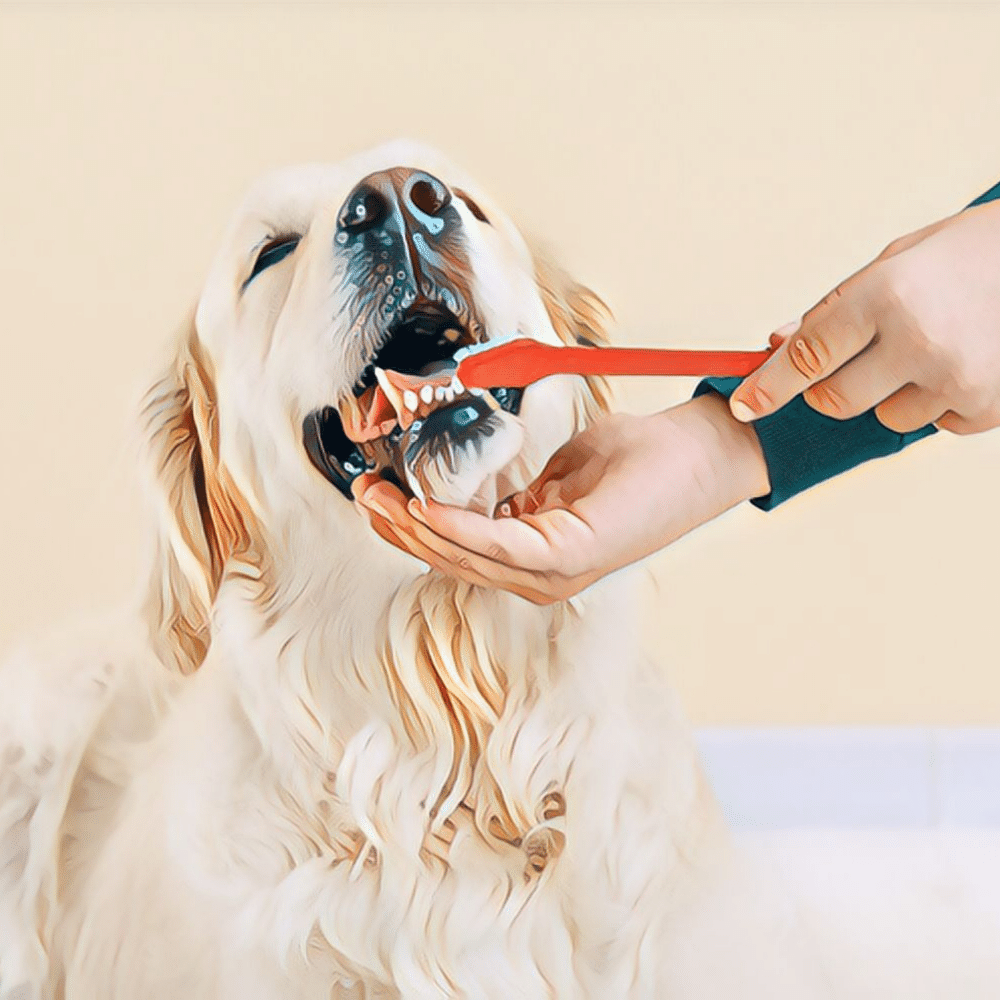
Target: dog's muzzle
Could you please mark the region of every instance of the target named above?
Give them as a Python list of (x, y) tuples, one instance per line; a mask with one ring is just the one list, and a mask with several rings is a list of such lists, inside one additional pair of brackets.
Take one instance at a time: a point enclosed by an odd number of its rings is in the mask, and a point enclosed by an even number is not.
[(501, 388), (485, 393), (467, 392), (457, 381), (447, 388), (420, 386), (420, 377), (434, 375), (462, 347), (483, 341), (485, 335), (464, 276), (470, 273), (462, 232), (462, 220), (449, 187), (429, 173), (401, 167), (367, 176), (350, 193), (339, 211), (335, 243), (346, 261), (346, 283), (356, 291), (354, 313), (364, 319), (353, 328), (373, 345), (349, 395), (311, 413), (304, 422), (304, 444), (315, 467), (350, 500), (352, 481), (365, 471), (376, 471), (402, 486), (406, 468), (424, 449), (452, 464), (466, 444), (480, 445), (495, 429), (490, 417), (498, 410), (517, 414), (523, 391)]

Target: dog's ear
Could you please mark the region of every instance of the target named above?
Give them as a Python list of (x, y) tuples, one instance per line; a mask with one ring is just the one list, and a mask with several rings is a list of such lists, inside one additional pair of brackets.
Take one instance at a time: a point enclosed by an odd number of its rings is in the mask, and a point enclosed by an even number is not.
[(209, 647), (211, 610), (228, 559), (249, 547), (248, 517), (219, 463), (217, 411), (212, 372), (199, 342), (193, 319), (183, 328), (175, 357), (164, 374), (147, 393), (143, 409), (147, 462), (158, 523), (158, 533), (146, 609), (154, 645), (165, 662), (184, 673), (192, 672), (201, 664)]
[[(614, 320), (610, 310), (597, 294), (576, 281), (541, 252), (535, 251), (534, 256), (536, 281), (554, 330), (561, 340), (568, 345), (599, 347), (609, 344), (608, 330)], [(588, 390), (584, 400), (583, 424), (610, 410), (611, 391), (606, 379), (598, 377), (586, 377)]]

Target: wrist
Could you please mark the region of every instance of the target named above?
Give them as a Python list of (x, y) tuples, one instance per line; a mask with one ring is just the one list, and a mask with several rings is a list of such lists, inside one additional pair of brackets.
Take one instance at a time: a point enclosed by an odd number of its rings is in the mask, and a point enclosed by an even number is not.
[(719, 513), (750, 499), (767, 495), (770, 491), (769, 475), (761, 444), (753, 425), (740, 422), (733, 417), (727, 400), (716, 392), (709, 392), (662, 413), (658, 417), (667, 417), (685, 430), (693, 450), (692, 457), (699, 481), (717, 502)]

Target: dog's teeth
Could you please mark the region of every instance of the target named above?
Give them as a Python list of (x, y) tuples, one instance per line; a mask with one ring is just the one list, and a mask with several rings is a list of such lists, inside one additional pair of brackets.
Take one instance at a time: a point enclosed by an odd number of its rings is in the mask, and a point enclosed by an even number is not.
[(407, 409), (415, 412), (419, 404), (419, 399), (416, 393), (409, 389), (406, 389), (403, 394), (403, 402)]
[(396, 414), (397, 420), (399, 420), (401, 415), (404, 411), (404, 400), (399, 390), (390, 381), (385, 371), (381, 368), (376, 368), (375, 371), (377, 382)]
[(430, 403), (434, 398), (434, 387), (426, 384), (420, 389), (420, 399), (425, 403)]
[(468, 392), (475, 396), (479, 397), (483, 396), (485, 390), (477, 387), (469, 387)]
[(442, 401), (445, 399), (445, 395), (446, 389), (442, 386), (437, 386), (434, 390), (434, 397), (436, 401)]
[(450, 386), (444, 389), (445, 399), (448, 402), (452, 402), (455, 397), (455, 392)]
[(452, 379), (450, 385), (451, 390), (456, 394), (459, 395), (465, 392), (465, 388), (456, 375)]

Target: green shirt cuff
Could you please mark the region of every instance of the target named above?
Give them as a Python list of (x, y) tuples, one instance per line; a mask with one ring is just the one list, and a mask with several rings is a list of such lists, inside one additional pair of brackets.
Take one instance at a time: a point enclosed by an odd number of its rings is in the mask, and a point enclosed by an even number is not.
[[(778, 411), (752, 423), (761, 444), (769, 475), (771, 492), (750, 502), (762, 510), (770, 510), (808, 488), (865, 462), (898, 452), (910, 444), (936, 432), (933, 424), (903, 435), (881, 425), (872, 410), (849, 420), (838, 420), (816, 412), (799, 396)], [(707, 378), (697, 386), (695, 397), (714, 391), (728, 398), (741, 382), (741, 378)]]
[(979, 205), (995, 200), (1000, 200), (1000, 182), (999, 182), (972, 202), (968, 207)]

